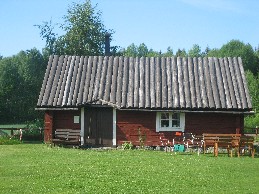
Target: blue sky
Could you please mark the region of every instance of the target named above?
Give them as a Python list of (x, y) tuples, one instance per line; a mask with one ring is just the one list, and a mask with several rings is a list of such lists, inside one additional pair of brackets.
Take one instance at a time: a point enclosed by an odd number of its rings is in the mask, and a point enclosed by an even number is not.
[[(111, 45), (116, 45), (124, 48), (133, 43), (137, 44), (144, 43), (149, 47), (157, 51), (166, 51), (167, 47), (171, 47), (175, 53), (178, 48), (189, 50), (195, 44), (199, 44), (203, 51), (207, 45), (211, 48), (219, 48), (224, 44), (233, 39), (238, 39), (255, 47), (259, 45), (259, 0), (92, 0), (93, 5), (98, 4), (96, 8), (102, 12), (102, 20), (107, 29), (113, 29), (115, 32)], [(21, 50), (26, 50), (35, 47), (40, 50), (44, 47), (45, 41), (41, 39), (39, 30), (33, 25), (40, 24), (44, 21), (48, 21), (52, 20), (53, 23), (62, 23), (62, 16), (66, 15), (68, 7), (73, 2), (84, 2), (81, 0), (2, 0), (0, 8), (0, 55), (6, 57), (16, 54)], [(63, 32), (55, 31), (60, 34)]]

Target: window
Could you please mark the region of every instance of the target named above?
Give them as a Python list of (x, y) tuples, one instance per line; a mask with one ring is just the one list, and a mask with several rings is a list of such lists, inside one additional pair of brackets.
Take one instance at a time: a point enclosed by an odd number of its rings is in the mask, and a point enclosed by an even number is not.
[(184, 113), (166, 112), (157, 112), (156, 126), (156, 130), (157, 132), (162, 131), (184, 131), (185, 125), (185, 115)]
[(80, 123), (80, 117), (78, 116), (74, 116), (74, 123), (77, 123), (75, 124)]

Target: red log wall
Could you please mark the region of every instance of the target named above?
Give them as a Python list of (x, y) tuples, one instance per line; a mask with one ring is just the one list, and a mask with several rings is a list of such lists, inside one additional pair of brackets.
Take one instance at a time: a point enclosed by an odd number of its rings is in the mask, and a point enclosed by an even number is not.
[(236, 114), (210, 113), (186, 113), (185, 116), (185, 132), (190, 132), (195, 134), (212, 133), (242, 133), (243, 127), (244, 129), (243, 122), (244, 118), (243, 115)]
[(53, 111), (47, 111), (45, 112), (44, 125), (44, 142), (48, 142), (52, 139), (53, 123)]
[(72, 129), (80, 129), (80, 123), (74, 123), (74, 116), (80, 116), (80, 111), (76, 111), (72, 110), (68, 111), (68, 110), (61, 111), (57, 111), (49, 110), (51, 111), (46, 111), (45, 114), (44, 125), (45, 123), (44, 132), (44, 142), (48, 142), (51, 140), (55, 129), (59, 128), (60, 129), (64, 128), (63, 129), (67, 128)]
[[(117, 145), (121, 145), (124, 141), (131, 141), (135, 145), (139, 145), (139, 128), (141, 133), (145, 138), (145, 145), (152, 146), (171, 144), (172, 140), (175, 136), (175, 132), (156, 132), (156, 112), (140, 111), (123, 111), (117, 110)], [(185, 132), (196, 134), (209, 133), (242, 133), (243, 127), (243, 115), (233, 114), (211, 113), (185, 113)]]
[(80, 111), (74, 110), (66, 110), (62, 111), (54, 111), (54, 129), (80, 129), (80, 123), (74, 123), (74, 116), (80, 116)]

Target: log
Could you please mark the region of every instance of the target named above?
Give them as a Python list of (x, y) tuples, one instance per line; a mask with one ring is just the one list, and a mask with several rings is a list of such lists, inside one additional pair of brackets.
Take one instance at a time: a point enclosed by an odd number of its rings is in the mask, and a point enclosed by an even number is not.
[(188, 61), (186, 57), (184, 57), (183, 60), (183, 83), (184, 87), (185, 101), (185, 108), (190, 108), (191, 106), (190, 90), (189, 82), (188, 67)]
[(72, 71), (70, 87), (69, 92), (68, 100), (67, 104), (69, 105), (73, 104), (72, 103), (74, 92), (76, 79), (78, 70), (78, 62), (76, 65), (76, 59), (77, 57), (75, 56), (72, 63), (71, 64)]
[(96, 74), (98, 61), (98, 57), (96, 56), (93, 57), (93, 62), (92, 66), (91, 75), (89, 79), (90, 79), (89, 89), (88, 96), (88, 101), (92, 101), (93, 99), (93, 94), (95, 86)]
[(50, 67), (50, 69), (47, 80), (46, 87), (45, 89), (43, 98), (42, 103), (44, 105), (48, 105), (48, 101), (49, 97), (53, 82), (54, 76), (58, 63), (59, 56), (55, 55)]
[(178, 79), (177, 75), (178, 77), (178, 72), (177, 61), (176, 57), (173, 57), (172, 60), (172, 79), (173, 85), (172, 83), (173, 97), (173, 106), (174, 108), (178, 108), (180, 107), (179, 96), (179, 86)]
[(121, 107), (126, 107), (127, 103), (127, 95), (128, 91), (129, 79), (129, 62), (128, 57), (125, 57), (124, 60), (123, 75), (122, 91), (122, 102)]
[(188, 57), (188, 72), (189, 82), (190, 96), (191, 100), (190, 101), (191, 103), (190, 107), (195, 108), (197, 107), (196, 102), (197, 96), (196, 98), (195, 86), (194, 71), (194, 67), (193, 63), (194, 63), (192, 58), (190, 57)]
[(225, 93), (225, 95), (226, 107), (229, 108), (227, 109), (232, 108), (231, 98), (229, 89), (228, 84), (227, 76), (226, 74), (225, 63), (223, 58), (220, 58), (219, 61), (221, 72), (222, 76), (222, 80)]
[(201, 94), (200, 83), (199, 76), (198, 59), (195, 57), (193, 60), (194, 77), (195, 81), (195, 86), (196, 100), (197, 108), (202, 108)]
[(116, 99), (117, 83), (118, 68), (119, 62), (119, 58), (117, 55), (114, 59), (113, 63), (112, 64), (113, 68), (112, 77), (110, 96), (110, 103), (111, 101), (114, 105), (116, 103)]
[(70, 57), (72, 56), (69, 56), (66, 67), (66, 70), (65, 75), (63, 80), (64, 86), (64, 92), (62, 96), (62, 106), (66, 106), (67, 104), (67, 103), (69, 92), (70, 87), (71, 79), (72, 72), (71, 61), (73, 61), (74, 56)]
[(166, 108), (173, 108), (173, 102), (172, 87), (172, 65), (171, 61), (172, 61), (170, 57), (167, 57), (166, 60), (166, 69), (167, 85), (167, 98), (168, 104)]
[(82, 74), (82, 72), (83, 64), (82, 66), (80, 62), (81, 60), (79, 56), (76, 57), (76, 63), (75, 61), (78, 71), (77, 70), (76, 80), (75, 87), (73, 97), (72, 104), (73, 106), (77, 105), (77, 101), (79, 92), (80, 82)]
[(164, 57), (162, 57), (161, 60), (161, 74), (162, 72), (161, 76), (162, 74), (161, 82), (162, 80), (161, 87), (162, 85), (161, 90), (161, 94), (162, 108), (166, 108), (168, 107), (168, 103), (167, 96), (168, 96), (167, 89), (167, 77), (166, 66), (166, 62)]
[(247, 103), (244, 87), (242, 78), (240, 70), (238, 63), (238, 61), (236, 57), (234, 57), (233, 60), (233, 68), (236, 74), (236, 79), (239, 92), (240, 96), (241, 108), (247, 108)]
[(155, 61), (154, 57), (151, 57), (150, 60), (150, 94), (151, 108), (155, 108), (156, 106), (156, 98), (155, 94), (156, 96), (155, 92), (156, 88), (155, 90)]
[(145, 106), (145, 87), (144, 89), (145, 81), (145, 76), (144, 71), (145, 63), (144, 65), (145, 59), (146, 58), (142, 57), (140, 58), (139, 69), (139, 103), (138, 107), (140, 108), (144, 108)]
[(101, 75), (103, 67), (103, 56), (99, 56), (98, 59), (97, 69), (95, 82), (95, 86), (94, 88), (92, 100), (95, 101), (93, 100), (97, 100), (98, 96), (99, 88), (100, 90), (100, 85)]
[[(215, 69), (215, 63), (212, 57), (209, 57), (209, 68), (210, 76), (212, 91), (213, 96), (216, 109), (222, 108), (221, 107), (219, 96), (219, 92), (218, 89), (216, 76)], [(220, 77), (219, 78), (220, 80)]]
[[(226, 104), (226, 100), (224, 99), (226, 99), (224, 86), (223, 80), (223, 76), (221, 71), (221, 67), (220, 67), (218, 58), (214, 57), (215, 68), (216, 72), (215, 76), (216, 76), (217, 85), (219, 92), (220, 108), (224, 108), (223, 109), (227, 108)], [(217, 104), (216, 107), (217, 109)]]
[(237, 108), (237, 104), (236, 100), (235, 95), (233, 84), (231, 77), (231, 75), (229, 67), (229, 62), (227, 58), (225, 56), (224, 58), (224, 62), (226, 73), (227, 80), (229, 88), (230, 96), (231, 100), (231, 104), (232, 108)]
[(234, 65), (231, 57), (228, 57), (229, 65), (230, 73), (232, 80), (233, 87), (237, 106), (237, 108), (241, 109), (240, 108), (242, 107), (240, 97), (239, 90), (237, 84), (236, 76), (237, 76), (234, 67), (233, 69), (233, 65)]
[(185, 102), (184, 87), (183, 72), (182, 62), (182, 58), (181, 57), (177, 57), (177, 61), (178, 73), (179, 89), (179, 94), (180, 104), (180, 108), (185, 108)]
[(114, 58), (115, 57), (111, 56), (107, 58), (109, 59), (108, 62), (108, 66), (106, 80), (105, 86), (104, 97), (102, 100), (109, 102), (110, 102), (111, 85), (112, 79), (113, 67), (114, 59)]
[(60, 56), (59, 59), (58, 64), (55, 75), (52, 88), (51, 87), (51, 91), (48, 102), (49, 105), (52, 104), (52, 106), (57, 106), (57, 101), (60, 88), (59, 89), (60, 85), (59, 83), (62, 81), (59, 81), (60, 77), (63, 64), (64, 58), (64, 56)]
[(242, 60), (239, 56), (238, 58), (238, 62), (241, 75), (243, 83), (244, 89), (245, 91), (247, 104), (247, 108), (251, 109), (252, 107), (251, 97), (250, 97), (248, 88), (246, 80), (245, 73), (243, 67)]
[(80, 60), (80, 66), (83, 66), (82, 74), (80, 83), (81, 83), (79, 88), (78, 101), (77, 100), (78, 104), (82, 104), (83, 102), (84, 85), (83, 83), (85, 83), (86, 74), (87, 70), (87, 65), (88, 57), (81, 57)]
[(145, 108), (149, 108), (151, 107), (150, 100), (151, 99), (150, 96), (150, 64), (149, 57), (146, 57), (145, 60)]
[(88, 95), (89, 91), (90, 79), (92, 68), (93, 61), (93, 57), (91, 56), (89, 56), (87, 63), (87, 68), (85, 83), (84, 91), (83, 96), (83, 103), (87, 103), (88, 101)]
[(207, 94), (208, 101), (209, 103), (209, 107), (211, 108), (215, 108), (215, 104), (213, 96), (212, 88), (210, 78), (210, 74), (208, 64), (208, 59), (206, 56), (204, 59), (203, 57), (204, 70), (205, 82)]
[(156, 82), (155, 81), (156, 91), (155, 89), (156, 95), (156, 108), (161, 108), (161, 83), (162, 85), (161, 80), (161, 66), (160, 59), (161, 58), (157, 57), (155, 59), (156, 72), (155, 76)]
[(198, 68), (199, 76), (198, 74), (199, 78), (200, 88), (201, 94), (200, 94), (202, 102), (202, 108), (208, 108), (207, 92), (206, 91), (205, 80), (203, 70), (203, 61), (201, 57), (199, 57), (198, 60)]
[(127, 102), (127, 107), (133, 107), (133, 99), (134, 87), (133, 89), (134, 85), (134, 58), (130, 57), (129, 60), (129, 80), (128, 78), (129, 82), (128, 87)]
[(123, 85), (122, 80), (123, 82), (122, 77), (124, 76), (123, 71), (123, 57), (119, 57), (119, 63), (117, 77), (117, 87), (116, 96), (116, 100), (115, 100), (117, 105), (119, 106), (117, 107), (121, 107), (122, 97), (122, 83)]
[(108, 61), (109, 57), (107, 56), (106, 55), (103, 59), (102, 68), (101, 74), (100, 87), (98, 95), (98, 99), (104, 99), (105, 89), (105, 83), (107, 82), (105, 82), (107, 74), (108, 66)]
[(138, 107), (139, 105), (139, 58), (137, 57), (135, 58), (134, 71), (134, 87), (133, 100), (134, 104), (133, 107)]

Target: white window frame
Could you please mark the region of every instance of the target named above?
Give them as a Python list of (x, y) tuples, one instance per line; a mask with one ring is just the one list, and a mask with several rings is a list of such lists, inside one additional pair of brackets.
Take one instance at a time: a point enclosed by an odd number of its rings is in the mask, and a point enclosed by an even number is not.
[[(171, 112), (157, 112), (156, 117), (156, 132), (165, 131), (180, 131), (184, 132), (185, 126), (185, 113)], [(161, 127), (161, 114), (164, 113), (169, 113), (169, 127)], [(173, 127), (172, 124), (172, 115), (174, 114), (179, 114), (180, 116), (180, 126), (178, 127)]]

